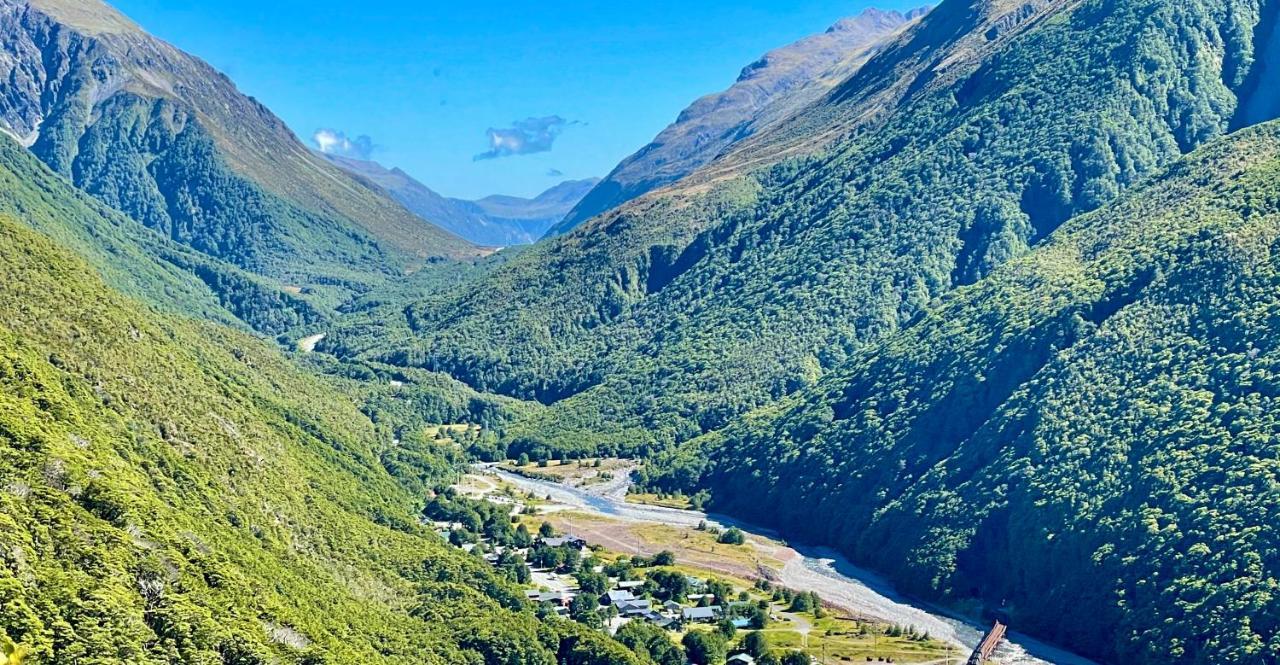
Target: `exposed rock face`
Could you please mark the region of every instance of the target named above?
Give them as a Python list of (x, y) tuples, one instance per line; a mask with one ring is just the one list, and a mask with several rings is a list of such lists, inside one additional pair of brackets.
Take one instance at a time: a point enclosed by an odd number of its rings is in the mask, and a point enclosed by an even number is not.
[(645, 147), (625, 160), (570, 213), (564, 222), (551, 229), (551, 235), (562, 235), (586, 220), (655, 189), (678, 180), (719, 156), (729, 147), (771, 125), (817, 99), (857, 69), (885, 39), (927, 12), (926, 7), (906, 13), (870, 9), (856, 17), (843, 19), (821, 34), (817, 34), (771, 52), (745, 68), (731, 88), (699, 99), (681, 113), (677, 120)]

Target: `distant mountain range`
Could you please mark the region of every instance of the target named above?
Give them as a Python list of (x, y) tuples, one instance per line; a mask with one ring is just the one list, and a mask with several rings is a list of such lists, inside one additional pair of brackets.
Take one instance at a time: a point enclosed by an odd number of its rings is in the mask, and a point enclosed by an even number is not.
[(736, 83), (726, 90), (700, 98), (681, 113), (676, 121), (646, 146), (622, 162), (562, 222), (551, 229), (550, 235), (563, 234), (590, 218), (683, 177), (716, 158), (729, 147), (765, 129), (816, 100), (854, 72), (890, 36), (929, 11), (926, 6), (906, 13), (869, 9), (855, 17), (843, 19), (824, 32), (772, 51), (744, 69)]
[(420, 217), (479, 246), (498, 247), (533, 243), (564, 218), (600, 180), (596, 178), (563, 182), (532, 199), (496, 195), (473, 201), (444, 197), (397, 168), (389, 169), (375, 162), (330, 155), (324, 155), (328, 160), (384, 192)]

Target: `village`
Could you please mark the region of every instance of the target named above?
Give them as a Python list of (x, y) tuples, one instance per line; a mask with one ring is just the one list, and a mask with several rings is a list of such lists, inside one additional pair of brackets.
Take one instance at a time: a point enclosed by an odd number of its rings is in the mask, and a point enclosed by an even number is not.
[[(796, 592), (759, 577), (752, 579), (726, 575), (678, 560), (672, 550), (658, 550), (651, 555), (619, 553), (581, 535), (552, 525), (574, 522), (539, 498), (507, 486), (484, 491), (437, 496), (423, 512), (438, 534), (456, 547), (488, 563), (525, 589), (524, 594), (542, 616), (554, 616), (608, 632), (624, 643), (643, 641), (653, 647), (659, 634), (674, 650), (665, 657), (652, 658), (661, 665), (802, 665), (853, 662), (947, 662), (938, 642), (908, 627), (887, 626), (834, 613), (815, 592)], [(742, 534), (698, 525), (699, 537), (723, 544), (722, 551), (742, 556)]]

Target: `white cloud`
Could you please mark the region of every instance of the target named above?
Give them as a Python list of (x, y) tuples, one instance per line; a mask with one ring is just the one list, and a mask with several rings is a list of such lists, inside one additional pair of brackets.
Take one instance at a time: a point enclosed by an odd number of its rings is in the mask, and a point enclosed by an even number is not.
[(375, 147), (372, 138), (366, 135), (362, 135), (353, 139), (348, 137), (344, 132), (332, 129), (323, 128), (317, 130), (313, 135), (312, 139), (318, 150), (324, 154), (365, 160), (371, 159)]
[(486, 133), (490, 146), (489, 150), (474, 157), (476, 161), (551, 151), (555, 141), (566, 127), (581, 123), (569, 121), (557, 115), (540, 118), (529, 118), (516, 122), (509, 128), (489, 128)]

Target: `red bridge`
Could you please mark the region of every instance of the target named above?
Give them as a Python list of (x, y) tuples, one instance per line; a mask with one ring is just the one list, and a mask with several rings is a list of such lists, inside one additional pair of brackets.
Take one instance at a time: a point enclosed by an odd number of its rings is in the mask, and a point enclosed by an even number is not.
[(984, 665), (989, 662), (996, 649), (1004, 639), (1007, 631), (1007, 626), (1000, 621), (996, 621), (993, 627), (988, 631), (983, 640), (973, 652), (967, 662), (967, 665)]

